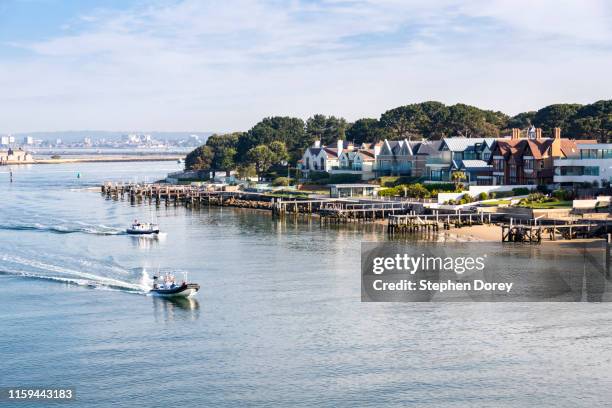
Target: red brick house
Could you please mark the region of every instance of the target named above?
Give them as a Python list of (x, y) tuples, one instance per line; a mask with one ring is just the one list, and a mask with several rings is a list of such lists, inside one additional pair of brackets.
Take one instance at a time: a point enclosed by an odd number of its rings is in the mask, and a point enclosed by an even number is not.
[[(555, 128), (553, 132), (554, 138), (542, 138), (541, 129), (535, 129), (531, 138), (522, 138), (520, 129), (512, 129), (512, 135), (510, 139), (498, 139), (492, 151), (490, 162), (492, 169), (493, 183), (497, 185), (545, 185), (553, 183), (554, 171), (554, 159), (572, 157), (578, 153), (577, 145), (575, 140), (561, 139), (561, 128)], [(580, 143), (593, 143), (596, 141), (590, 141), (581, 140)]]

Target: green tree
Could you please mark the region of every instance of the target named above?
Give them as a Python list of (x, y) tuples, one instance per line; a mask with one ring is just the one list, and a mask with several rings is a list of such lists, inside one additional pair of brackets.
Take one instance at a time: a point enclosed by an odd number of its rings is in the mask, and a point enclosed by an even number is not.
[(320, 114), (315, 114), (306, 121), (306, 132), (308, 135), (311, 143), (315, 140), (319, 140), (325, 145), (333, 143), (338, 140), (345, 140), (346, 135), (347, 123), (344, 118), (338, 118), (334, 116), (327, 116)]
[(304, 150), (311, 142), (305, 131), (304, 121), (298, 118), (284, 117), (270, 117), (265, 118), (244, 134), (240, 136), (237, 145), (238, 161), (243, 162), (247, 161), (247, 152), (254, 147), (261, 145), (268, 145), (274, 141), (280, 141), (285, 143), (292, 162), (296, 162), (300, 158)]
[(423, 135), (424, 136), (429, 139), (436, 140), (446, 136), (445, 129), (445, 123), (447, 122), (449, 114), (449, 109), (443, 103), (435, 101), (428, 101), (420, 104), (422, 110), (428, 119), (427, 124), (422, 131)]
[(273, 151), (265, 145), (259, 145), (252, 148), (247, 152), (247, 159), (250, 163), (254, 164), (258, 177), (269, 168), (273, 164), (275, 159), (275, 155)]
[(447, 135), (452, 137), (452, 136), (475, 137), (482, 136), (485, 132), (485, 115), (483, 111), (473, 106), (462, 104), (456, 104), (449, 107), (449, 115), (447, 121)]
[(346, 139), (357, 144), (375, 142), (382, 140), (388, 137), (388, 133), (382, 127), (377, 119), (367, 118), (362, 118), (349, 125), (346, 134)]
[(235, 148), (231, 147), (219, 147), (214, 152), (214, 157), (213, 164), (214, 168), (219, 170), (223, 170), (228, 172), (236, 167), (235, 159), (237, 152)]
[(394, 139), (402, 139), (406, 138), (410, 140), (415, 137), (418, 138), (422, 137), (424, 128), (425, 130), (429, 123), (429, 119), (418, 104), (412, 104), (403, 106), (387, 111), (381, 115), (380, 122), (383, 127), (391, 131)]
[(571, 119), (577, 112), (581, 108), (581, 104), (553, 104), (538, 110), (533, 119), (533, 124), (537, 127), (542, 128), (545, 133), (552, 134), (552, 128), (559, 127), (563, 129), (567, 129), (570, 127)]
[(509, 129), (516, 128), (520, 129), (524, 129), (532, 125), (537, 111), (530, 111), (528, 112), (523, 112), (518, 114), (514, 116), (509, 119), (506, 127)]
[(204, 170), (209, 169), (212, 167), (214, 156), (214, 151), (211, 147), (203, 145), (195, 149), (186, 156), (185, 161), (185, 170)]
[(569, 128), (570, 133), (577, 138), (584, 139), (595, 138), (602, 143), (608, 143), (612, 137), (612, 100), (602, 100), (591, 104), (583, 106), (579, 109), (571, 120)]
[(278, 141), (274, 141), (269, 145), (269, 149), (271, 150), (274, 155), (273, 164), (277, 164), (289, 159), (289, 155), (285, 143)]

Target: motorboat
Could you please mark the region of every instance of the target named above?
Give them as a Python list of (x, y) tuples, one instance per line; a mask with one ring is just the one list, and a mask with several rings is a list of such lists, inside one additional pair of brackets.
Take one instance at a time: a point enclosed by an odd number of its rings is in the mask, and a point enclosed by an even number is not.
[(186, 278), (179, 284), (177, 284), (174, 275), (170, 274), (165, 274), (163, 277), (153, 276), (153, 287), (149, 293), (156, 296), (169, 297), (189, 297), (194, 295), (200, 290), (200, 285), (196, 283), (189, 283)]
[(150, 223), (142, 223), (135, 219), (130, 227), (126, 229), (127, 234), (138, 235), (157, 234), (160, 232), (158, 224)]

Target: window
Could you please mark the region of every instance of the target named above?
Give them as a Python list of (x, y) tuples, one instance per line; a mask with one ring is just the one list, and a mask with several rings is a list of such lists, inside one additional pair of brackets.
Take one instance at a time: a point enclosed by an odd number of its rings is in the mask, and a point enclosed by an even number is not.
[(534, 168), (534, 160), (532, 159), (525, 159), (524, 162), (524, 169), (529, 170), (533, 170)]
[(595, 166), (587, 166), (585, 167), (584, 168), (584, 175), (597, 176), (599, 176), (599, 167)]

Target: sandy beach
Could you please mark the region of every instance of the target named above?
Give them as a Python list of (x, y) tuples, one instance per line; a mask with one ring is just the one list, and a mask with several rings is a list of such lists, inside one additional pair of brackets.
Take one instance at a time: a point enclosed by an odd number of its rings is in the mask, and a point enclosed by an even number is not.
[(465, 241), (492, 242), (501, 242), (502, 234), (502, 230), (500, 226), (493, 224), (489, 225), (477, 225), (459, 228), (454, 228), (446, 232), (446, 237), (452, 240)]

